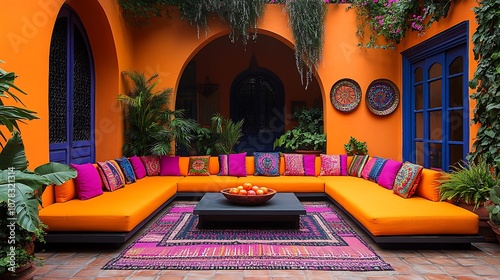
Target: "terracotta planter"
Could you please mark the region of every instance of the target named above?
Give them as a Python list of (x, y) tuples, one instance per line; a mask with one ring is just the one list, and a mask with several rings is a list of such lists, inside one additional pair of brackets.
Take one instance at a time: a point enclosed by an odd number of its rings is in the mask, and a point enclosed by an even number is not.
[(18, 268), (15, 273), (7, 273), (0, 275), (0, 279), (4, 279), (8, 280), (13, 279), (25, 280), (29, 280), (33, 279), (36, 271), (36, 267), (32, 263), (28, 263), (28, 264)]
[(457, 205), (474, 213), (478, 215), (479, 217), (479, 234), (485, 237), (485, 241), (488, 242), (498, 242), (497, 237), (493, 231), (488, 223), (489, 219), (489, 214), (483, 204), (480, 205), (477, 209), (473, 211), (474, 204), (468, 204), (464, 202), (458, 202)]
[(500, 232), (499, 228), (500, 226), (498, 225), (497, 225), (490, 220), (487, 221), (487, 222), (491, 229), (495, 234), (498, 242), (500, 243)]

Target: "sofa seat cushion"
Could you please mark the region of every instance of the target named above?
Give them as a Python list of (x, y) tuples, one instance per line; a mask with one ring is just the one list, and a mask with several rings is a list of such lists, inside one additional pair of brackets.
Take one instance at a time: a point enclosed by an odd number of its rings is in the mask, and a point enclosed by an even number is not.
[(71, 231), (126, 232), (130, 231), (158, 208), (170, 198), (176, 194), (177, 182), (181, 177), (166, 177), (157, 176), (153, 177), (146, 177), (113, 192), (105, 192), (101, 195), (88, 200), (83, 200), (75, 199), (62, 203), (54, 203), (40, 210), (39, 214), (40, 218), (48, 227), (47, 231)]
[(337, 176), (339, 177), (324, 177), (326, 194), (343, 206), (346, 210), (375, 236), (400, 235), (476, 234), (478, 233), (478, 215), (446, 202), (436, 202), (417, 196), (405, 199), (382, 187), (373, 182), (368, 181), (361, 178)]
[(177, 185), (177, 192), (217, 192), (223, 189), (227, 188), (231, 188), (236, 186), (237, 177), (231, 176), (226, 176), (211, 175), (207, 176), (190, 176), (182, 177), (179, 181)]
[(308, 176), (280, 176), (276, 177), (268, 176), (255, 176), (251, 175), (246, 177), (239, 177), (237, 183), (241, 185), (246, 182), (259, 186), (264, 186), (275, 190), (278, 192), (319, 192), (324, 193), (324, 182), (316, 177)]

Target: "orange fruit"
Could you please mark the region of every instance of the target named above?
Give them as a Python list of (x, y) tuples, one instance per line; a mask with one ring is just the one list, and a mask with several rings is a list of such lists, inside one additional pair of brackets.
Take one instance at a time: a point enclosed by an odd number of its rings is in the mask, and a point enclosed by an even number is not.
[(252, 189), (252, 185), (253, 186), (251, 183), (247, 182), (246, 182), (242, 184), (243, 188), (243, 189), (248, 190)]
[(252, 190), (256, 191), (259, 190), (259, 187), (257, 186), (253, 186), (252, 189)]
[(256, 194), (259, 195), (263, 195), (264, 194), (263, 190), (259, 189), (260, 190), (256, 190)]
[(253, 190), (249, 190), (247, 193), (248, 196), (255, 196), (256, 194), (257, 193)]
[(229, 191), (229, 193), (234, 194), (238, 194), (239, 192), (240, 191), (236, 188), (231, 188)]
[(247, 195), (247, 191), (243, 189), (238, 191), (240, 192), (237, 194), (241, 195), (245, 195), (246, 196)]
[(237, 187), (238, 190), (242, 190), (243, 189), (243, 185), (242, 187), (241, 185)]
[(266, 194), (268, 193), (268, 189), (265, 187), (260, 187), (260, 191), (261, 189), (265, 195)]

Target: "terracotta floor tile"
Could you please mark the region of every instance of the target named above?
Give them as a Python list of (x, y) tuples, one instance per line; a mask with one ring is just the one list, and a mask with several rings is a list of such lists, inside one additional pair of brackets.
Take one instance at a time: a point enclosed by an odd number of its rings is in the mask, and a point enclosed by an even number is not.
[(307, 279), (308, 280), (331, 280), (338, 279), (335, 277), (344, 276), (346, 272), (340, 271), (325, 271), (315, 270), (311, 270), (309, 271), (305, 271), (305, 275)]
[(430, 280), (454, 280), (455, 278), (451, 276), (443, 274), (424, 274), (425, 279)]
[(247, 277), (270, 277), (271, 275), (271, 271), (269, 270), (244, 270), (244, 276)]
[(485, 277), (481, 276), (473, 276), (469, 275), (467, 276), (456, 276), (454, 277), (458, 280), (481, 280), (486, 279)]
[(127, 277), (131, 276), (134, 272), (134, 270), (101, 270), (98, 276), (101, 277)]
[(454, 260), (459, 264), (463, 266), (481, 265), (485, 265), (486, 264), (482, 259), (474, 258), (455, 258)]
[(398, 280), (425, 280), (425, 278), (423, 276), (415, 274), (403, 274), (399, 275), (395, 275), (394, 278)]
[(76, 274), (75, 277), (95, 277), (99, 275), (101, 271), (101, 269), (92, 267), (85, 267)]
[(402, 258), (403, 260), (412, 265), (419, 265), (432, 264), (432, 262), (427, 258), (419, 256), (420, 257), (406, 257)]
[(223, 272), (217, 273), (215, 274), (212, 279), (215, 280), (244, 280), (245, 278), (244, 272), (243, 271), (237, 272), (233, 272), (231, 271), (227, 273), (221, 273)]
[(70, 268), (66, 267), (67, 268), (62, 268), (59, 266), (55, 268), (55, 269), (48, 272), (44, 275), (44, 277), (49, 278), (70, 278), (75, 276), (82, 268), (80, 267), (74, 267)]
[(485, 276), (496, 276), (500, 275), (500, 270), (490, 266), (471, 266), (469, 267), (476, 275)]
[(444, 265), (446, 266), (440, 266), (440, 269), (447, 273), (447, 274), (457, 276), (472, 275), (476, 275), (469, 267), (457, 266), (448, 266)]
[(459, 264), (453, 259), (448, 257), (447, 257), (429, 257), (428, 260), (432, 263), (442, 266), (455, 266)]
[(429, 265), (426, 264), (422, 265), (415, 265), (414, 268), (416, 271), (422, 274), (442, 274), (444, 273), (439, 267), (434, 265)]
[(156, 279), (158, 280), (184, 280), (184, 276), (161, 276)]

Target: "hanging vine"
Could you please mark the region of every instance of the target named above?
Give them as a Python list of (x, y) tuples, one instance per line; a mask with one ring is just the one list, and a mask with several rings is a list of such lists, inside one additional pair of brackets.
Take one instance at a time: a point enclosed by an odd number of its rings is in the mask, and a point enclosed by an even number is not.
[(499, 47), (500, 43), (500, 14), (498, 11), (498, 3), (495, 1), (478, 1), (479, 5), (474, 10), (478, 26), (472, 37), (474, 55), (478, 63), (473, 79), (469, 83), (470, 87), (477, 91), (470, 97), (477, 102), (474, 111), (473, 123), (480, 124), (472, 149), (468, 159), (474, 161), (481, 158), (500, 172), (500, 120), (498, 117), (500, 113), (500, 51)]

